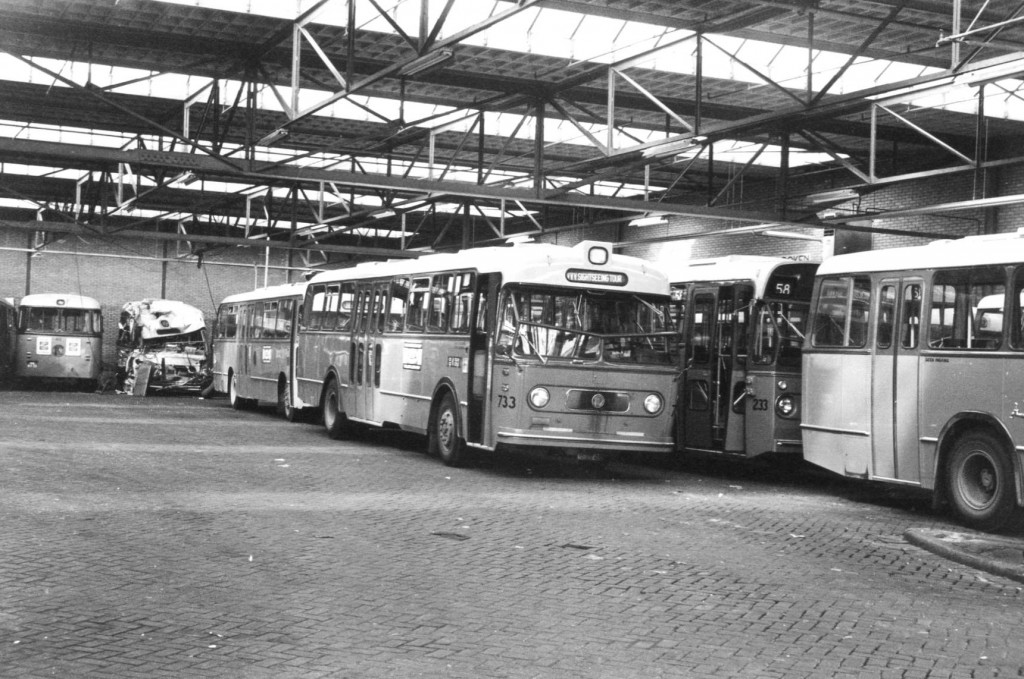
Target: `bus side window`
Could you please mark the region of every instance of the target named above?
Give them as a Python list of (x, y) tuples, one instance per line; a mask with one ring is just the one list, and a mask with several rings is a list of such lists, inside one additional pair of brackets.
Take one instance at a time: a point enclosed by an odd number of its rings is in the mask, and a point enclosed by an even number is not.
[(893, 334), (896, 305), (896, 295), (895, 286), (891, 285), (886, 285), (881, 288), (879, 298), (879, 306), (878, 323), (876, 335), (876, 346), (881, 349), (886, 349), (891, 347)]
[(917, 284), (906, 285), (904, 292), (900, 337), (901, 347), (907, 349), (917, 348), (920, 332), (920, 324), (921, 302), (922, 295), (921, 286)]
[(473, 298), (474, 280), (473, 274), (468, 272), (460, 275), (456, 278), (456, 282), (450, 326), (452, 332), (465, 334), (469, 332), (471, 323), (471, 315)]
[(281, 300), (279, 311), (279, 336), (286, 338), (291, 336), (292, 328), (292, 319), (295, 307), (295, 300)]
[(234, 339), (237, 335), (238, 311), (237, 305), (232, 305), (226, 309), (223, 333), (225, 338)]
[(262, 327), (263, 325), (263, 334), (264, 338), (272, 339), (282, 336), (279, 332), (278, 325), (278, 301), (264, 301)]
[(322, 285), (311, 286), (307, 293), (306, 302), (306, 319), (309, 328), (314, 330), (320, 329), (322, 322), (326, 290), (326, 286)]
[(1002, 341), (1002, 321), (1005, 293), (1005, 273), (1001, 267), (976, 267), (968, 269), (948, 270), (935, 273), (928, 336), (929, 346), (933, 348), (951, 348), (975, 350), (988, 350), (1000, 348)]
[(448, 325), (448, 318), (454, 278), (451, 274), (438, 274), (433, 277), (431, 300), (427, 325), (427, 330), (431, 332), (446, 332)]
[(408, 278), (397, 278), (392, 281), (391, 286), (387, 330), (390, 331), (401, 332), (404, 328), (405, 317), (410, 287), (410, 282)]
[(379, 283), (374, 286), (373, 309), (373, 320), (375, 332), (379, 333), (384, 331), (386, 324), (386, 318), (385, 305), (388, 295), (388, 286), (384, 283)]
[(812, 345), (816, 347), (862, 347), (866, 344), (871, 296), (870, 280), (866, 277), (842, 277), (822, 280), (813, 317)]
[(425, 328), (427, 320), (429, 307), (429, 278), (419, 278), (413, 280), (413, 286), (410, 293), (406, 319), (407, 331), (421, 331)]
[(329, 284), (326, 289), (321, 327), (324, 329), (336, 329), (339, 325), (340, 284)]
[(354, 311), (355, 299), (355, 284), (352, 282), (346, 282), (341, 284), (338, 305), (338, 318), (335, 326), (337, 330), (345, 332), (350, 331), (352, 327), (352, 319)]

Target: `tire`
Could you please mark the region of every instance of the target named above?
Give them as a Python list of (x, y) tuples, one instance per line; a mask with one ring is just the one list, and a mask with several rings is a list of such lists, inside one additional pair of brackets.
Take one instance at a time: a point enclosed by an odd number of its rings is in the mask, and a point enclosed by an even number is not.
[(287, 381), (281, 380), (278, 385), (277, 402), (276, 410), (278, 414), (285, 418), (288, 422), (295, 422), (299, 420), (301, 411), (292, 405), (290, 385)]
[(348, 425), (346, 414), (340, 410), (341, 397), (340, 388), (336, 379), (330, 379), (326, 388), (322, 402), (322, 421), (329, 437), (336, 440), (347, 437)]
[(232, 408), (236, 410), (243, 410), (249, 407), (249, 400), (242, 398), (238, 395), (237, 382), (237, 375), (232, 372), (229, 377), (228, 382), (228, 399)]
[(465, 444), (459, 435), (459, 415), (457, 405), (452, 395), (449, 391), (442, 398), (435, 415), (430, 433), (429, 449), (432, 454), (438, 455), (444, 464), (451, 467), (461, 466), (465, 461)]
[(960, 521), (971, 528), (986, 531), (997, 531), (1020, 522), (1020, 511), (1016, 502), (1014, 467), (1005, 446), (995, 436), (983, 431), (967, 433), (957, 440), (949, 457), (946, 476), (948, 495), (954, 511)]

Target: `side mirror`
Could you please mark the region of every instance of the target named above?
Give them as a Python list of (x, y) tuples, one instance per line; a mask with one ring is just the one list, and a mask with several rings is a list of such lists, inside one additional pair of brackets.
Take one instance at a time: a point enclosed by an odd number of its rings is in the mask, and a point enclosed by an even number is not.
[(509, 356), (511, 352), (511, 348), (509, 345), (501, 344), (497, 344), (495, 347), (495, 354), (498, 356)]

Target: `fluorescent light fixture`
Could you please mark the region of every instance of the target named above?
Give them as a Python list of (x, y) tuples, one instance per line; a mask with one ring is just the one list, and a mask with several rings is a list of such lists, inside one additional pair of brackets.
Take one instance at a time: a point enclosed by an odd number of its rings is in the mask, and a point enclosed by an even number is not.
[(383, 210), (385, 211), (376, 212), (370, 215), (373, 219), (383, 219), (395, 216), (396, 212), (393, 210)]
[(852, 188), (839, 189), (811, 194), (805, 197), (805, 202), (812, 205), (828, 203), (839, 203), (860, 198), (860, 192)]
[(632, 220), (627, 225), (639, 227), (667, 224), (667, 221), (664, 214), (649, 214)]
[(272, 131), (257, 141), (256, 146), (270, 146), (288, 136), (289, 132), (287, 128), (279, 128)]
[(409, 76), (421, 74), (431, 69), (438, 67), (452, 59), (454, 56), (454, 51), (448, 48), (445, 48), (430, 52), (417, 58), (411, 62), (401, 67), (398, 72), (400, 76)]

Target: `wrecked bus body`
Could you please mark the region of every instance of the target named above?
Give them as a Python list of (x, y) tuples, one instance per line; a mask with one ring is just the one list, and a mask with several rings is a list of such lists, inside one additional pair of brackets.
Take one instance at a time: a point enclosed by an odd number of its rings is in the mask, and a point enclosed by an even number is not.
[(159, 299), (147, 299), (125, 303), (121, 311), (117, 341), (118, 361), (118, 378), (122, 391), (135, 395), (166, 391), (201, 391), (210, 384), (212, 377), (207, 358), (207, 341), (204, 317), (199, 309), (179, 301)]

